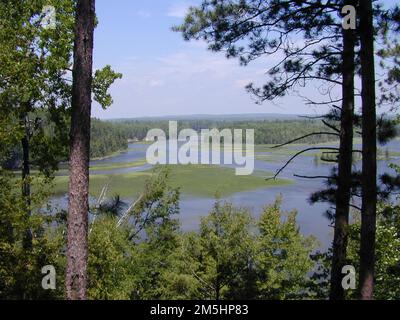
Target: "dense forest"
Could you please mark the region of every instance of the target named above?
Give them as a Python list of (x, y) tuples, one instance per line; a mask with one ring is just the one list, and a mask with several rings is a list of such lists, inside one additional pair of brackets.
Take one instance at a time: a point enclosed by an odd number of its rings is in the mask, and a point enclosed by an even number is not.
[(128, 146), (128, 141), (129, 137), (127, 133), (123, 127), (116, 123), (97, 120), (98, 119), (93, 119), (91, 129), (91, 137), (90, 154), (91, 158), (96, 158), (108, 156), (116, 152), (126, 150)]
[[(93, 119), (91, 127), (91, 159), (99, 158), (111, 155), (116, 152), (126, 150), (128, 146), (128, 133), (119, 125), (115, 123)], [(52, 156), (56, 156), (55, 163), (64, 162), (68, 161), (68, 149), (65, 143), (69, 140), (65, 134), (68, 130), (69, 125), (65, 123), (61, 130), (65, 130), (62, 134), (58, 134), (60, 129), (50, 123), (44, 114), (36, 114), (33, 121), (40, 122), (42, 127), (41, 138), (49, 141), (60, 142), (52, 147), (58, 150)], [(2, 156), (2, 166), (6, 169), (10, 169), (15, 170), (21, 168), (23, 155), (22, 144), (16, 143), (14, 147), (10, 148), (7, 153)], [(43, 159), (43, 154), (44, 150), (36, 150), (33, 143), (34, 148), (32, 149), (31, 160), (32, 165), (38, 167)], [(61, 142), (56, 138), (62, 136)]]
[[(222, 130), (227, 128), (244, 129), (255, 129), (255, 144), (279, 144), (287, 142), (296, 137), (299, 137), (316, 132), (324, 132), (325, 128), (322, 122), (317, 120), (307, 120), (303, 119), (295, 120), (282, 120), (242, 121), (238, 119), (234, 121), (208, 120), (182, 120), (178, 121), (178, 130), (189, 128), (199, 132), (203, 129), (214, 129)], [(146, 121), (142, 120), (138, 121), (131, 120), (129, 121), (121, 121), (117, 122), (118, 126), (124, 133), (129, 140), (137, 141), (141, 141), (145, 139), (148, 131), (154, 128), (159, 128), (168, 134), (168, 121)], [(301, 142), (310, 144), (321, 143), (329, 141), (337, 140), (337, 138), (326, 135), (313, 135), (302, 140)]]
[[(202, 129), (215, 129), (222, 130), (228, 128), (242, 129), (243, 130), (251, 128), (255, 130), (255, 144), (282, 144), (290, 141), (295, 138), (299, 137), (308, 136), (298, 142), (305, 144), (314, 144), (337, 141), (337, 137), (330, 135), (309, 135), (313, 133), (324, 132), (325, 128), (323, 123), (318, 120), (300, 120), (283, 120), (243, 121), (237, 120), (233, 121), (193, 120), (182, 120), (178, 122), (178, 130), (187, 129), (192, 129), (200, 133)], [(92, 157), (102, 157), (118, 151), (126, 149), (128, 141), (134, 142), (145, 141), (148, 132), (152, 129), (157, 128), (161, 129), (168, 134), (169, 128), (169, 122), (165, 120), (161, 121), (149, 120), (105, 121), (94, 120), (92, 127), (91, 154)]]

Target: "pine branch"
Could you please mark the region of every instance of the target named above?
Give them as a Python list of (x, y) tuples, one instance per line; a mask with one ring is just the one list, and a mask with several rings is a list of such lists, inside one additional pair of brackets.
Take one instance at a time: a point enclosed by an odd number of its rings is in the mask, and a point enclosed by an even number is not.
[(330, 135), (339, 136), (339, 134), (330, 132), (315, 132), (295, 139), (288, 142), (284, 143), (283, 144), (272, 147), (272, 149), (274, 149), (282, 147), (293, 143), (303, 139), (307, 138), (311, 136), (318, 135)]
[(311, 148), (308, 148), (301, 151), (297, 153), (292, 157), (287, 162), (282, 168), (278, 170), (276, 174), (272, 177), (265, 180), (276, 180), (276, 179), (284, 170), (289, 164), (299, 156), (309, 151), (318, 150), (334, 150), (338, 151), (339, 150), (338, 148), (328, 147), (315, 147)]

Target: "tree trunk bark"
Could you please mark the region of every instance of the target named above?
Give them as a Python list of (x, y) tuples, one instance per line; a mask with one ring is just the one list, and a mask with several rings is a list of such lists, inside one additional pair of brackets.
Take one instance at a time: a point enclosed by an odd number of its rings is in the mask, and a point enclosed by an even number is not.
[[(24, 129), (24, 134), (21, 140), (21, 144), (23, 153), (22, 174), (22, 195), (25, 203), (26, 209), (26, 221), (28, 221), (31, 215), (31, 193), (30, 170), (30, 131), (28, 117), (27, 113), (23, 112), (20, 116), (20, 123)], [(28, 224), (23, 240), (23, 248), (26, 250), (30, 250), (32, 247), (32, 233)]]
[(375, 66), (374, 55), (374, 36), (372, 0), (362, 0), (360, 4), (359, 12), (360, 16), (361, 61), (362, 87), (362, 131), (363, 149), (362, 199), (362, 214), (361, 237), (360, 260), (360, 299), (367, 300), (373, 299), (375, 258), (376, 224), (377, 184), (377, 161), (376, 157), (377, 151), (376, 112)]
[[(342, 270), (346, 263), (346, 259), (348, 239), (348, 229), (351, 194), (351, 184), (352, 166), (353, 144), (354, 93), (355, 57), (355, 31), (351, 29), (347, 30), (343, 30), (342, 81), (342, 100), (340, 143), (336, 204), (333, 251), (331, 277), (330, 300), (345, 300), (344, 291), (342, 284), (343, 277)], [(344, 5), (355, 5), (355, 1), (347, 0)]]
[(88, 247), (88, 215), (89, 205), (88, 201), (89, 189), (89, 168), (90, 146), (91, 106), (93, 51), (95, 15), (95, 0), (78, 0), (76, 8), (75, 35), (74, 55), (71, 128), (70, 137), (71, 141), (70, 158), (69, 210), (68, 215), (68, 240), (67, 257), (66, 288), (67, 298), (71, 300), (82, 300), (87, 299), (87, 269)]

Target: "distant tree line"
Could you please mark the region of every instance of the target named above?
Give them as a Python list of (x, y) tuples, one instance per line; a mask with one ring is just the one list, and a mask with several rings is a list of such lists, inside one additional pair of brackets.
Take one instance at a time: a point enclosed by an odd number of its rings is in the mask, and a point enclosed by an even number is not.
[[(37, 167), (44, 166), (44, 163), (50, 169), (56, 170), (59, 163), (64, 162), (68, 160), (68, 137), (64, 134), (63, 140), (58, 137), (57, 128), (48, 118), (48, 114), (42, 113), (38, 114), (37, 112), (29, 116), (30, 121), (35, 123), (35, 119), (40, 119), (43, 128), (40, 137), (37, 133), (38, 139), (49, 141), (53, 141), (53, 144), (43, 146), (39, 143), (32, 143), (31, 158), (30, 162), (32, 166)], [(91, 145), (90, 154), (91, 158), (99, 158), (108, 156), (118, 151), (126, 150), (128, 146), (128, 133), (118, 124), (110, 122), (92, 119), (91, 130)], [(23, 152), (21, 144), (17, 142), (14, 146), (1, 156), (1, 164), (4, 169), (15, 170), (21, 168), (23, 160)], [(63, 127), (67, 133), (69, 124), (63, 123)], [(52, 162), (52, 166), (47, 162)]]
[[(298, 142), (306, 144), (315, 144), (336, 141), (337, 137), (330, 135), (306, 135), (316, 132), (326, 131), (324, 125), (321, 121), (310, 119), (288, 120), (276, 120), (272, 121), (268, 120), (257, 121), (251, 120), (242, 121), (238, 120), (231, 121), (211, 120), (183, 120), (178, 122), (178, 130), (189, 128), (199, 132), (204, 129), (216, 129), (220, 130), (227, 129), (255, 129), (255, 144), (279, 144), (284, 143), (298, 136), (308, 136)], [(128, 142), (137, 142), (145, 140), (148, 132), (152, 129), (157, 128), (163, 129), (168, 136), (169, 122), (166, 120), (159, 121), (143, 120), (109, 121), (101, 121), (94, 118), (92, 122), (91, 139), (91, 158), (103, 157), (128, 148)]]
[[(250, 120), (243, 121), (239, 120), (230, 121), (216, 120), (182, 120), (178, 122), (178, 130), (189, 128), (199, 132), (203, 129), (216, 129), (220, 130), (225, 129), (255, 129), (255, 144), (278, 144), (283, 143), (297, 136), (301, 136), (316, 132), (327, 131), (321, 121), (310, 119), (288, 120), (264, 120), (260, 121)], [(163, 130), (168, 134), (168, 121), (164, 120), (160, 121), (128, 120), (126, 121), (114, 122), (124, 134), (128, 140), (137, 141), (145, 140), (148, 131), (154, 128), (159, 128)], [(327, 142), (337, 140), (335, 136), (321, 135), (319, 136), (309, 136), (300, 141), (302, 143), (311, 144)]]
[[(278, 120), (270, 121), (266, 120), (260, 121), (224, 121), (202, 120), (186, 120), (178, 122), (179, 130), (189, 128), (199, 132), (203, 129), (216, 129), (221, 130), (226, 128), (231, 129), (255, 129), (255, 144), (280, 144), (288, 141), (294, 137), (301, 136), (305, 136), (313, 132), (324, 131), (324, 125), (317, 120)], [(91, 158), (99, 158), (109, 156), (116, 152), (128, 149), (128, 142), (141, 141), (145, 141), (148, 131), (154, 128), (159, 128), (163, 130), (168, 134), (168, 121), (136, 121), (132, 120), (119, 122), (107, 121), (92, 119), (91, 130), (91, 139), (90, 154)], [(20, 167), (22, 163), (22, 147), (18, 143), (9, 153), (3, 163), (3, 167), (10, 169), (16, 169)], [(312, 144), (330, 142), (337, 140), (336, 137), (328, 135), (311, 135), (299, 141), (299, 143)], [(57, 133), (50, 121), (43, 120), (47, 118), (43, 114), (41, 120), (47, 122), (43, 134), (49, 140), (54, 141), (53, 136)], [(59, 144), (58, 150), (63, 150), (59, 154), (56, 162), (68, 160), (68, 148), (64, 145)], [(32, 165), (37, 165), (42, 161), (43, 155), (39, 159), (33, 151)], [(38, 155), (43, 153), (41, 150)]]

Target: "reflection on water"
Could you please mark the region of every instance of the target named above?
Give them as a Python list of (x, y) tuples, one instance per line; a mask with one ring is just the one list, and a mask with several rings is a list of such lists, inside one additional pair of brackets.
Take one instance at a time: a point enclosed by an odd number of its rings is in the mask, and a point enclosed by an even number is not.
[(128, 150), (116, 156), (99, 160), (93, 161), (91, 162), (91, 166), (96, 165), (102, 165), (119, 163), (123, 163), (132, 162), (144, 159), (146, 158), (146, 153), (147, 147), (150, 145), (141, 143), (134, 143), (136, 144), (131, 144), (128, 146)]
[[(304, 235), (315, 235), (325, 248), (331, 244), (333, 231), (328, 219), (323, 214), (329, 207), (325, 204), (309, 205), (308, 198), (312, 193), (324, 188), (324, 181), (316, 179), (307, 179), (294, 177), (294, 174), (305, 176), (325, 176), (330, 174), (332, 166), (327, 164), (316, 165), (314, 157), (306, 156), (300, 156), (291, 164), (285, 170), (281, 175), (282, 178), (288, 178), (294, 180), (294, 185), (273, 187), (238, 193), (223, 199), (232, 202), (236, 205), (252, 209), (257, 217), (266, 205), (272, 203), (278, 195), (283, 195), (283, 210), (298, 210), (298, 222)], [(199, 226), (200, 218), (209, 212), (214, 202), (213, 198), (200, 198), (183, 196), (180, 206), (181, 210), (180, 218), (183, 230), (196, 230)], [(114, 157), (102, 160), (92, 161), (91, 165), (99, 165), (134, 162), (145, 159), (148, 144), (130, 144), (128, 151)], [(288, 159), (289, 155), (281, 161), (269, 162), (255, 160), (255, 170), (260, 171), (276, 172)], [(145, 165), (138, 167), (93, 172), (93, 174), (107, 174), (124, 173), (148, 170), (151, 166)], [(400, 163), (398, 158), (391, 161), (378, 161), (378, 170), (380, 174), (385, 172), (394, 173), (392, 169), (388, 168), (388, 163)], [(400, 143), (397, 139), (386, 146), (392, 152), (400, 152)], [(53, 200), (60, 208), (66, 207), (67, 202), (65, 198)], [(355, 163), (355, 169), (361, 169), (360, 163)], [(265, 152), (256, 153), (256, 155), (265, 154)], [(301, 147), (295, 146), (296, 151)]]

